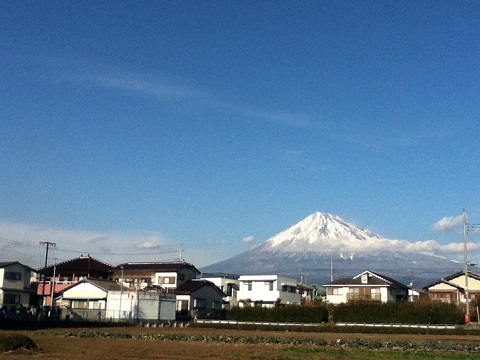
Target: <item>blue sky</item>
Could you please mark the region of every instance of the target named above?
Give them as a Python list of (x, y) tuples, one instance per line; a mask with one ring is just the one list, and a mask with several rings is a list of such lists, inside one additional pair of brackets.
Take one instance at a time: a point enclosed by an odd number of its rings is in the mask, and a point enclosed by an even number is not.
[(87, 251), (106, 262), (167, 260), (175, 249), (183, 249), (186, 260), (200, 266), (233, 256), (270, 237), (316, 211), (333, 213), (388, 238), (418, 241), (434, 239), (442, 243), (461, 242), (461, 232), (432, 232), (432, 225), (445, 216), (456, 216), (466, 207), (472, 222), (480, 221), (479, 185), (480, 113), (480, 3), (473, 1), (265, 1), (115, 1), (4, 1), (0, 3), (0, 259), (21, 259), (36, 267), (42, 263), (38, 241), (57, 242), (56, 256), (60, 261)]

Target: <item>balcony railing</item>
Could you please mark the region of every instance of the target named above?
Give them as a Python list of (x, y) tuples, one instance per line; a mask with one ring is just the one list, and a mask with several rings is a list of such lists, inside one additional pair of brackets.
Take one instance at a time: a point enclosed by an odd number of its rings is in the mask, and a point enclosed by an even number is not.
[(361, 301), (359, 300), (366, 301), (381, 301), (381, 294), (362, 294), (349, 292), (348, 294), (347, 292), (347, 301)]

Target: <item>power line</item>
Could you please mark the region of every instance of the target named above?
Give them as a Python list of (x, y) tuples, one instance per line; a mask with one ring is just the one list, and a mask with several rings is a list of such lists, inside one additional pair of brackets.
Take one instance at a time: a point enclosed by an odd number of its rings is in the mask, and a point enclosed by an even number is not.
[(57, 248), (56, 250), (58, 251), (74, 253), (84, 253), (97, 255), (112, 256), (133, 256), (150, 255), (169, 254), (173, 253), (177, 253), (181, 250), (176, 250), (157, 252), (151, 252), (145, 253), (147, 252), (139, 253), (113, 253), (101, 252), (83, 251), (79, 250), (65, 249)]

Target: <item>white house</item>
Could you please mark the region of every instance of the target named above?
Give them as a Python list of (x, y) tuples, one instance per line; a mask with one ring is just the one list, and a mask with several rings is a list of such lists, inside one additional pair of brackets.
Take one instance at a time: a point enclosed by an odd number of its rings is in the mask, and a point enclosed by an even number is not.
[(106, 280), (90, 279), (85, 279), (65, 289), (57, 300), (57, 304), (62, 305), (68, 311), (62, 315), (75, 320), (119, 321), (146, 320), (175, 320), (175, 295), (170, 293), (151, 291), (144, 291), (127, 288), (116, 282)]
[(32, 273), (36, 271), (28, 266), (22, 264), (17, 261), (11, 262), (0, 262), (0, 307), (5, 306), (9, 307), (22, 305), (24, 306), (28, 306), (30, 302), (30, 295), (35, 292), (30, 288)]
[(192, 279), (194, 279), (201, 273), (194, 265), (184, 262), (143, 262), (141, 263), (127, 263), (116, 266), (111, 277), (112, 280), (117, 281), (130, 288), (139, 290), (149, 286), (157, 286), (168, 292), (173, 292), (179, 286)]
[(385, 302), (390, 301), (397, 301), (408, 300), (408, 287), (405, 285), (389, 277), (370, 271), (365, 271), (351, 278), (344, 278), (336, 280), (324, 285), (327, 290), (326, 300), (333, 304), (345, 303), (356, 300)]
[(243, 275), (239, 277), (239, 291), (237, 292), (237, 296), (240, 306), (244, 306), (250, 304), (256, 304), (268, 307), (273, 307), (275, 303), (288, 304), (301, 304), (301, 295), (296, 290), (297, 285), (295, 280), (277, 276), (279, 275)]
[(211, 282), (217, 286), (226, 295), (223, 299), (223, 307), (227, 308), (238, 305), (238, 299), (237, 295), (239, 288), (239, 276), (234, 274), (220, 273), (209, 273), (207, 274), (202, 274), (201, 279), (207, 280)]

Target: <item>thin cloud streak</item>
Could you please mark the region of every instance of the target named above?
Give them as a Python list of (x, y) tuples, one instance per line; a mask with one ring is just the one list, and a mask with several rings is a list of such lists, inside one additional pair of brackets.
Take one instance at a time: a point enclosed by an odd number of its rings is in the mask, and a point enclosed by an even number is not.
[[(51, 250), (52, 257), (49, 261), (55, 256), (62, 257), (63, 260), (78, 256), (82, 253), (89, 253), (93, 256), (112, 263), (128, 261), (133, 261), (140, 258), (141, 261), (156, 261), (161, 259), (163, 253), (171, 255), (174, 249), (174, 242), (157, 233), (152, 232), (124, 233), (104, 233), (89, 231), (60, 229), (33, 225), (0, 222), (0, 250), (4, 250), (0, 254), (1, 261), (18, 260), (19, 256), (18, 252), (22, 253), (21, 260), (33, 264), (38, 264), (38, 260), (41, 249), (40, 242), (45, 241), (57, 244)], [(129, 258), (120, 254), (129, 254), (134, 258)]]
[(463, 226), (463, 214), (460, 215), (452, 217), (445, 217), (438, 221), (432, 226), (432, 230), (436, 232), (440, 232), (445, 231), (452, 230), (459, 227)]

